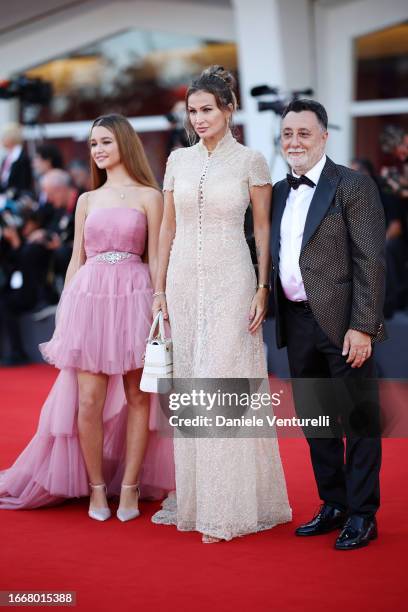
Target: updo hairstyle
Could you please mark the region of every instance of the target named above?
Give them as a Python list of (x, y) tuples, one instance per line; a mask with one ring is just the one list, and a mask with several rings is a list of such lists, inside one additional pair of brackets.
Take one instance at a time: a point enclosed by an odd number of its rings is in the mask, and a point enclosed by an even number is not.
[(236, 81), (233, 75), (223, 67), (218, 65), (212, 65), (204, 70), (199, 77), (194, 80), (188, 89), (185, 97), (186, 113), (186, 129), (190, 142), (193, 142), (198, 138), (190, 121), (188, 110), (188, 105), (189, 97), (194, 93), (201, 91), (209, 93), (214, 95), (216, 102), (218, 108), (223, 110), (228, 108), (231, 103), (233, 112), (237, 110), (237, 98), (235, 93), (236, 87)]

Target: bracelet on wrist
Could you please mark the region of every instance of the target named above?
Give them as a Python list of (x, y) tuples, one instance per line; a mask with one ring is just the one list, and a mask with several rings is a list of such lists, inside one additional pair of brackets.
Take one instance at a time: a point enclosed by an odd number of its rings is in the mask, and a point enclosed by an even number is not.
[(271, 290), (271, 286), (270, 284), (266, 284), (260, 283), (257, 285), (257, 289), (267, 289), (269, 291)]
[(163, 291), (157, 291), (159, 292), (154, 292), (153, 295), (153, 297), (157, 297), (162, 295), (164, 296), (167, 294)]

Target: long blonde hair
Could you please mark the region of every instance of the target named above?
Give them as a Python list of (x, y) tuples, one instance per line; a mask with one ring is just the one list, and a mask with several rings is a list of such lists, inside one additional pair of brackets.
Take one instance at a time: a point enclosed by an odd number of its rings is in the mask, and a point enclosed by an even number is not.
[[(113, 133), (118, 144), (120, 159), (128, 174), (131, 178), (142, 185), (151, 187), (160, 190), (144, 150), (141, 140), (126, 117), (116, 113), (99, 116), (93, 123), (91, 129), (91, 134), (94, 127), (100, 126), (104, 127)], [(107, 174), (105, 169), (98, 168), (91, 155), (91, 167), (92, 189), (96, 189), (105, 183), (107, 179)]]

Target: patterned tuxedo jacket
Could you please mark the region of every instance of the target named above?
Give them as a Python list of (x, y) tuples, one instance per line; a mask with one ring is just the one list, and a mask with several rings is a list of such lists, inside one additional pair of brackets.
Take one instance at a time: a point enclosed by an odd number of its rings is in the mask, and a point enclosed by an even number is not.
[[(386, 339), (383, 316), (385, 285), (385, 224), (383, 208), (377, 187), (371, 178), (339, 165), (328, 158), (312, 198), (305, 225), (299, 262), (307, 297), (315, 319), (331, 341), (338, 347), (342, 347), (345, 333), (350, 328), (370, 334), (374, 343)], [(279, 277), (280, 224), (290, 189), (286, 179), (274, 185), (271, 237), (271, 247), (273, 266), (273, 280), (276, 318), (277, 344), (280, 349), (287, 344), (282, 309), (284, 297)]]

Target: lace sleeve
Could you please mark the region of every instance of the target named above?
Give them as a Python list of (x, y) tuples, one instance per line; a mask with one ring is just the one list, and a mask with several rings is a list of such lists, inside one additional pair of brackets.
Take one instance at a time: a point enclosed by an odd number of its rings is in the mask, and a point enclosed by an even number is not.
[(270, 171), (267, 162), (265, 158), (261, 153), (257, 151), (253, 151), (250, 161), (249, 174), (249, 187), (258, 186), (262, 186), (268, 184), (272, 184)]
[(174, 181), (175, 159), (175, 152), (177, 151), (172, 151), (167, 161), (165, 175), (163, 181), (163, 191), (174, 191)]

